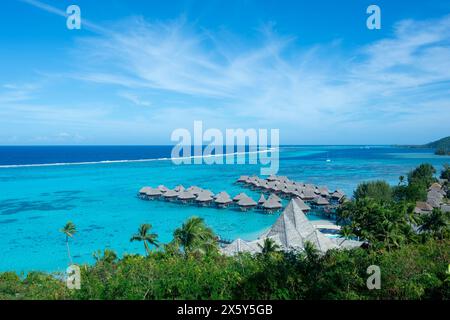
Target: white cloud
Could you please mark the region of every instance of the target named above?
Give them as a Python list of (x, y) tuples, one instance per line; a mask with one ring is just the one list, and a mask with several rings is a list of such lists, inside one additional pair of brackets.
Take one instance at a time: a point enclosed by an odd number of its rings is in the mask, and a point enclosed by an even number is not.
[[(76, 68), (68, 75), (71, 79), (111, 87), (120, 97), (140, 106), (149, 106), (150, 102), (143, 98), (152, 94), (152, 113), (137, 117), (142, 133), (156, 132), (168, 138), (175, 127), (191, 125), (193, 120), (204, 120), (211, 127), (265, 127), (280, 128), (283, 143), (340, 143), (415, 142), (407, 140), (419, 125), (436, 138), (446, 129), (450, 107), (450, 15), (438, 19), (421, 21), (409, 20), (401, 21), (394, 26), (391, 36), (374, 42), (352, 51), (342, 50), (341, 40), (305, 48), (292, 35), (280, 36), (270, 26), (262, 29), (259, 43), (247, 44), (237, 36), (225, 36), (221, 33), (201, 29), (181, 19), (169, 22), (151, 23), (140, 17), (129, 18), (94, 36), (79, 39), (76, 48)], [(108, 118), (100, 120), (105, 125), (115, 122)], [(38, 1), (26, 0), (38, 7)], [(136, 119), (130, 116), (130, 128)], [(97, 97), (91, 97), (95, 103)]]
[(129, 101), (138, 106), (150, 106), (151, 104), (150, 102), (142, 99), (137, 95), (133, 93), (124, 91), (122, 91), (118, 93), (118, 97), (119, 96)]
[[(319, 125), (355, 121), (376, 122), (381, 113), (390, 114), (394, 117), (382, 120), (394, 122), (405, 116), (438, 111), (427, 108), (431, 99), (442, 98), (442, 93), (448, 97), (449, 92), (441, 87), (450, 80), (450, 17), (432, 21), (401, 21), (395, 27), (392, 37), (374, 42), (347, 56), (336, 53), (341, 51), (337, 42), (304, 49), (299, 47), (294, 38), (279, 37), (273, 31), (266, 32), (264, 40), (257, 46), (245, 46), (235, 43), (222, 41), (219, 34), (197, 30), (182, 19), (166, 24), (151, 24), (140, 18), (131, 19), (121, 23), (119, 29), (107, 35), (82, 40), (82, 48), (80, 52), (85, 80), (143, 90), (153, 90), (166, 92), (168, 96), (175, 94), (185, 95), (187, 100), (193, 97), (199, 99), (209, 99), (209, 108), (229, 114), (229, 118), (245, 123), (244, 117), (250, 117), (264, 123), (280, 126), (302, 125), (309, 131)], [(195, 103), (189, 107), (198, 107)]]

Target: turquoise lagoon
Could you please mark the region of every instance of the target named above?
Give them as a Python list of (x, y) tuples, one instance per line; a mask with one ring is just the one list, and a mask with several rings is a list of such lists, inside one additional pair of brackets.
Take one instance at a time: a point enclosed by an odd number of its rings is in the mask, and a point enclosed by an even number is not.
[[(10, 270), (19, 272), (32, 270), (53, 271), (64, 271), (68, 264), (64, 236), (57, 231), (70, 219), (77, 225), (78, 232), (71, 242), (71, 250), (75, 263), (89, 263), (93, 262), (92, 253), (99, 249), (111, 248), (121, 255), (125, 253), (144, 253), (142, 243), (132, 243), (128, 240), (142, 223), (151, 223), (161, 242), (171, 241), (173, 231), (189, 217), (196, 215), (201, 217), (221, 236), (228, 239), (241, 238), (251, 240), (272, 225), (278, 215), (264, 215), (255, 211), (243, 212), (231, 209), (200, 208), (193, 205), (183, 205), (158, 201), (143, 201), (136, 197), (137, 190), (146, 185), (155, 186), (162, 184), (172, 188), (179, 184), (186, 186), (195, 185), (217, 192), (225, 190), (232, 195), (245, 191), (256, 199), (259, 195), (233, 183), (242, 174), (259, 174), (259, 165), (175, 165), (168, 159), (137, 162), (119, 162), (41, 166), (12, 166), (15, 157), (8, 152), (8, 165), (0, 165), (0, 271)], [(443, 164), (450, 161), (449, 157), (435, 156), (431, 150), (408, 149), (383, 146), (286, 146), (280, 148), (280, 175), (285, 175), (292, 179), (327, 186), (331, 189), (341, 188), (350, 195), (359, 182), (377, 179), (384, 179), (393, 184), (397, 183), (398, 175), (406, 175), (408, 171), (423, 162), (432, 163), (439, 171)], [(95, 160), (103, 159), (99, 156), (105, 147), (99, 147)], [(134, 159), (125, 157), (127, 152), (122, 150), (121, 160)], [(33, 163), (47, 163), (41, 159)], [(310, 219), (318, 219), (313, 215)]]

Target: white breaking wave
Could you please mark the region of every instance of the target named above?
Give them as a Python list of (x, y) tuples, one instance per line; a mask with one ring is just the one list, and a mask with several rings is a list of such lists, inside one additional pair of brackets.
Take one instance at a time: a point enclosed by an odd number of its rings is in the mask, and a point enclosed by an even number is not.
[(147, 162), (160, 161), (168, 161), (184, 159), (204, 158), (219, 157), (226, 156), (239, 155), (265, 153), (275, 150), (279, 148), (272, 147), (264, 150), (241, 152), (226, 153), (214, 155), (189, 156), (185, 157), (177, 157), (169, 158), (165, 157), (161, 158), (146, 159), (124, 160), (111, 160), (93, 161), (77, 162), (57, 163), (35, 164), (4, 165), (0, 165), (0, 169), (5, 168), (13, 168), (36, 167), (59, 166), (82, 165), (106, 164), (123, 163)]

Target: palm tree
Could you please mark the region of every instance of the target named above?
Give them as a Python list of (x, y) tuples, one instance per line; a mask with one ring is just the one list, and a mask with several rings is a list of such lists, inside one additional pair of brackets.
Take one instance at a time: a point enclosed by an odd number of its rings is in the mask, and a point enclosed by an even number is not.
[(173, 234), (175, 242), (183, 248), (186, 257), (191, 252), (195, 250), (205, 251), (205, 245), (209, 245), (214, 238), (214, 234), (212, 230), (204, 224), (204, 219), (197, 217), (190, 217), (187, 221), (183, 223), (181, 227), (176, 229)]
[(70, 221), (66, 223), (66, 225), (59, 231), (66, 235), (66, 241), (67, 251), (70, 263), (71, 266), (73, 263), (70, 252), (69, 242), (69, 238), (72, 238), (75, 234), (77, 232), (75, 224), (72, 222)]
[(436, 236), (441, 239), (443, 238), (445, 233), (448, 232), (448, 216), (441, 210), (435, 207), (431, 213), (423, 217), (423, 223), (418, 230), (428, 232)]
[(148, 245), (152, 245), (159, 248), (159, 244), (157, 240), (158, 235), (154, 233), (149, 233), (149, 232), (152, 228), (151, 224), (141, 224), (136, 234), (134, 234), (130, 240), (130, 242), (137, 241), (143, 241), (147, 256), (148, 255), (150, 254), (150, 246)]
[(319, 252), (316, 247), (313, 243), (309, 241), (305, 241), (303, 250), (309, 262), (315, 262), (319, 256)]
[(274, 240), (270, 238), (265, 238), (263, 244), (259, 244), (258, 242), (258, 246), (262, 249), (262, 254), (267, 255), (277, 251), (281, 247), (277, 244), (276, 244)]
[(342, 227), (340, 231), (340, 234), (343, 238), (342, 242), (339, 244), (341, 245), (349, 238), (353, 236), (354, 236), (353, 230), (351, 226), (347, 225), (343, 227)]

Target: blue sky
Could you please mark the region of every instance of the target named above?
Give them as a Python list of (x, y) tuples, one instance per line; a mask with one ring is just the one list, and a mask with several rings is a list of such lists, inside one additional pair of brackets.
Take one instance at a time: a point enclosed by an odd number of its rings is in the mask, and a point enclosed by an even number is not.
[[(79, 144), (170, 144), (170, 133), (177, 128), (192, 128), (194, 120), (203, 120), (205, 128), (278, 128), (282, 144), (371, 144), (427, 142), (450, 134), (450, 1), (322, 1), (177, 1), (3, 0), (0, 15), (0, 145)], [(67, 30), (64, 12), (71, 3), (81, 7), (82, 30)], [(381, 7), (381, 30), (368, 30), (366, 9), (371, 3)]]

